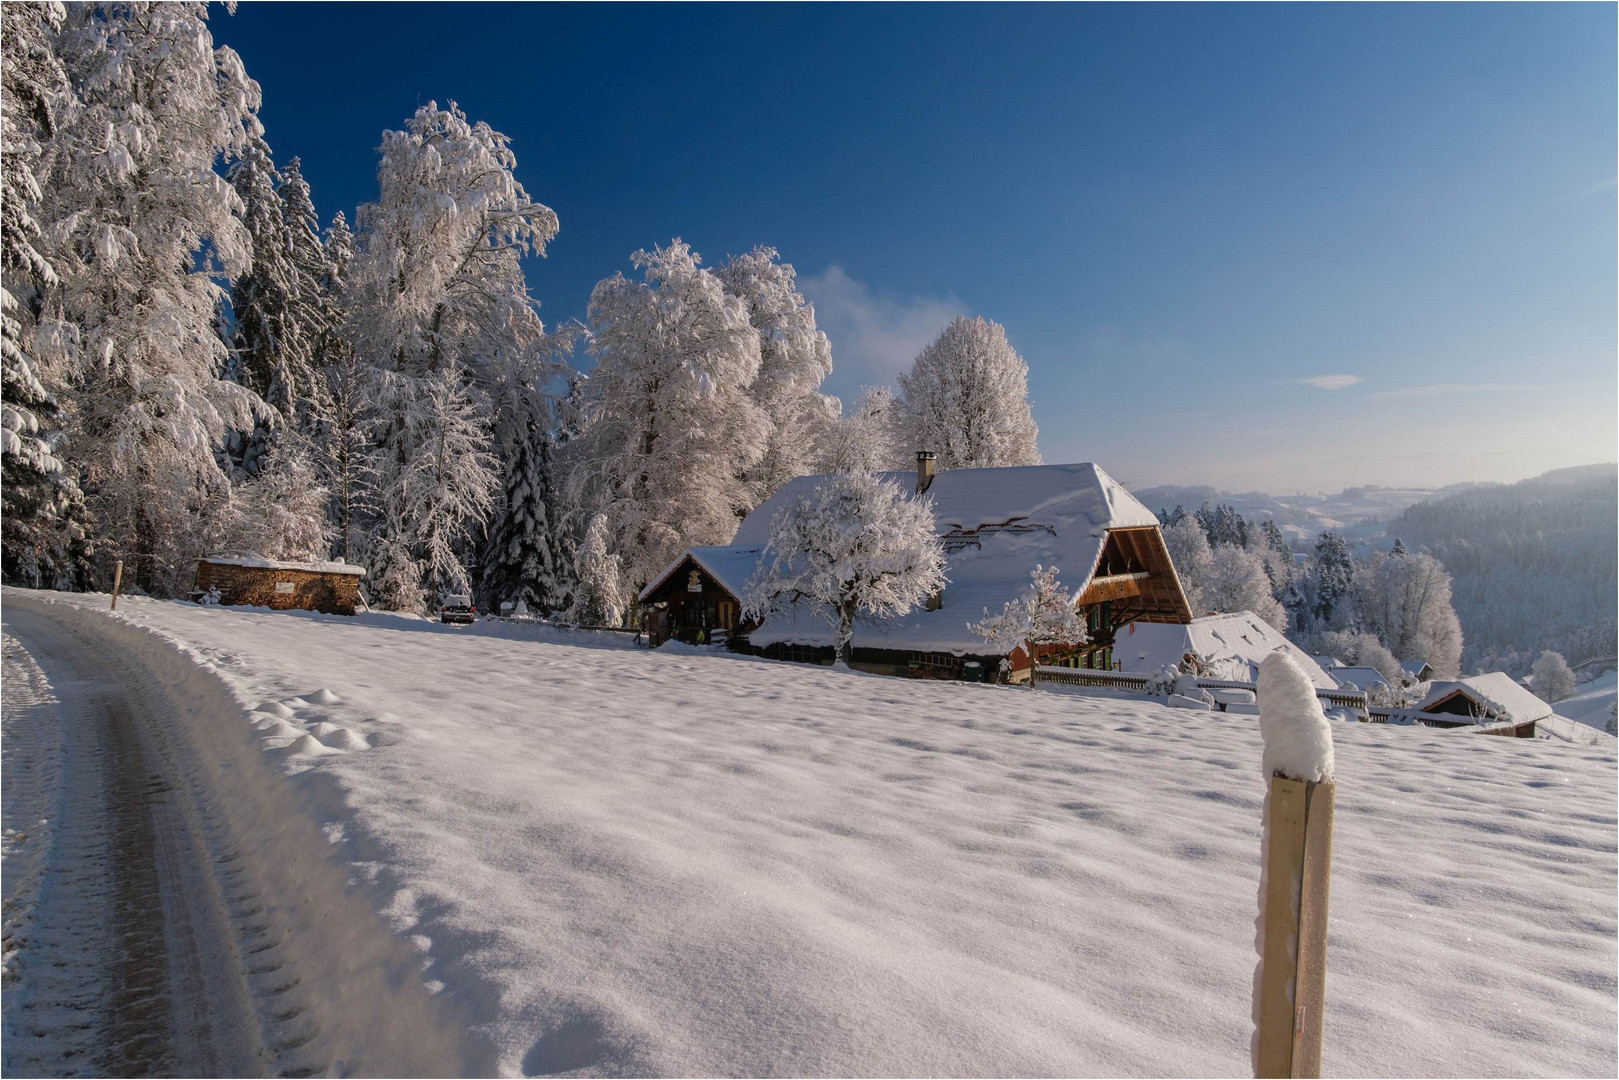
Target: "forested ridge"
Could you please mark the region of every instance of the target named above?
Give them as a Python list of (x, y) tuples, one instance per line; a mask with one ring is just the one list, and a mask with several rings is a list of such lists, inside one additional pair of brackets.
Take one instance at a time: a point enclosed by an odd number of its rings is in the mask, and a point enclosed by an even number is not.
[(1453, 602), (1465, 633), (1464, 667), (1525, 671), (1542, 650), (1559, 651), (1575, 665), (1588, 658), (1614, 655), (1619, 579), (1619, 467), (1609, 464), (1557, 470), (1516, 484), (1484, 486), (1411, 506), (1390, 524), (1388, 532), (1413, 549), (1432, 553), (1453, 576)]

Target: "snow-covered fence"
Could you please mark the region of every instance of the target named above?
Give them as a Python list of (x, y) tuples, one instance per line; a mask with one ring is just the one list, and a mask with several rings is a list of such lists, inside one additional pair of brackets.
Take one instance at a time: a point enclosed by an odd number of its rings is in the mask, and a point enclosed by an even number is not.
[[(1144, 674), (1042, 665), (1037, 669), (1040, 682), (1084, 686), (1098, 686), (1137, 690), (1146, 693), (1150, 677)], [(1372, 718), (1367, 693), (1360, 691), (1315, 688), (1316, 697), (1329, 708), (1347, 708), (1365, 720)], [(1199, 676), (1197, 681), (1200, 688), (1256, 690), (1256, 683), (1234, 680), (1213, 679)]]
[(1039, 682), (1086, 686), (1102, 686), (1138, 690), (1146, 693), (1147, 675), (1109, 671), (1098, 669), (1083, 669), (1046, 665), (1042, 665), (1037, 668)]
[(1256, 944), (1259, 958), (1254, 977), (1252, 1062), (1256, 1077), (1319, 1077), (1321, 1062), (1330, 869), (1335, 788), (1332, 733), (1312, 684), (1291, 657), (1278, 653), (1266, 658), (1259, 669), (1258, 698), (1263, 749), (1262, 768), (1268, 784), (1262, 819), (1261, 864)]

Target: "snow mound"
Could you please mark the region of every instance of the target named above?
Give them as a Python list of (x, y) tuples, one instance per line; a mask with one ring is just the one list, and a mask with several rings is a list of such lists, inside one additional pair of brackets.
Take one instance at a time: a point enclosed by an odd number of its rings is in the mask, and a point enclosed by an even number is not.
[(310, 726), (308, 732), (318, 739), (324, 739), (345, 729), (338, 725), (327, 721), (321, 721)]
[(1334, 762), (1332, 734), (1311, 680), (1294, 660), (1284, 653), (1274, 653), (1261, 663), (1256, 684), (1263, 744), (1263, 772), (1266, 777), (1279, 773), (1292, 779), (1311, 782), (1333, 779)]
[(319, 737), (319, 741), (329, 749), (345, 751), (353, 751), (369, 749), (372, 744), (363, 737), (350, 729), (338, 727), (335, 731)]
[(275, 752), (290, 757), (311, 755), (316, 756), (339, 752), (324, 745), (313, 736), (307, 733), (300, 735), (285, 746), (278, 748)]
[(1169, 695), (1167, 701), (1168, 707), (1200, 711), (1211, 711), (1211, 705), (1201, 698), (1177, 693)]
[(342, 698), (329, 689), (323, 687), (303, 696), (305, 701), (311, 704), (322, 705), (332, 705), (342, 703)]
[(295, 714), (293, 710), (283, 703), (275, 701), (266, 701), (255, 707), (254, 712), (263, 713), (285, 718), (292, 718)]
[(268, 716), (252, 724), (265, 739), (284, 739), (293, 740), (305, 734), (302, 730), (284, 718), (273, 716)]

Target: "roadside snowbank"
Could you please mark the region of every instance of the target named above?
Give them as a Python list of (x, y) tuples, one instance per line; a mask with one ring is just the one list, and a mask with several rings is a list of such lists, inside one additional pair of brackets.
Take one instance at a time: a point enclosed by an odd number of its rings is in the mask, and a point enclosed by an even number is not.
[[(1254, 888), (1263, 783), (1256, 717), (1172, 710), (1138, 699), (849, 677), (825, 669), (703, 655), (593, 648), (408, 620), (258, 612), (136, 600), (120, 601), (119, 620), (153, 629), (216, 670), (257, 713), (215, 718), (256, 739), (265, 765), (293, 774), (301, 819), (319, 821), (351, 876), (422, 955), (428, 987), (470, 1019), (467, 1059), (478, 1071), (762, 1075), (1233, 1075), (1247, 1072)], [(1331, 1074), (1612, 1074), (1616, 1051), (1615, 757), (1613, 750), (1350, 723), (1334, 727), (1338, 795), (1325, 1068)], [(66, 598), (64, 606), (104, 606), (105, 598)]]

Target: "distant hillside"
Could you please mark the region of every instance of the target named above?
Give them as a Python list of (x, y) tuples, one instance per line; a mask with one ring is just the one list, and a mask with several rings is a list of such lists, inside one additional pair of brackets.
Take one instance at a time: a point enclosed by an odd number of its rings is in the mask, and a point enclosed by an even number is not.
[(1383, 538), (1388, 521), (1416, 502), (1462, 489), (1458, 487), (1442, 489), (1385, 488), (1374, 485), (1347, 489), (1335, 494), (1272, 495), (1256, 492), (1237, 494), (1199, 486), (1164, 485), (1131, 492), (1150, 509), (1171, 511), (1178, 505), (1193, 513), (1204, 503), (1232, 505), (1248, 521), (1274, 520), (1289, 541), (1310, 542), (1323, 531), (1330, 530), (1346, 535), (1353, 542), (1370, 543)]
[(1562, 469), (1511, 485), (1487, 485), (1411, 505), (1387, 526), (1387, 532), (1414, 549), (1427, 550), (1442, 561), (1454, 576), (1454, 603), (1465, 634), (1464, 670), (1473, 670), (1482, 662), (1511, 671), (1525, 670), (1542, 649), (1556, 649), (1574, 663), (1589, 657), (1614, 655), (1619, 606), (1615, 571), (1619, 558), (1619, 466), (1608, 464)]

